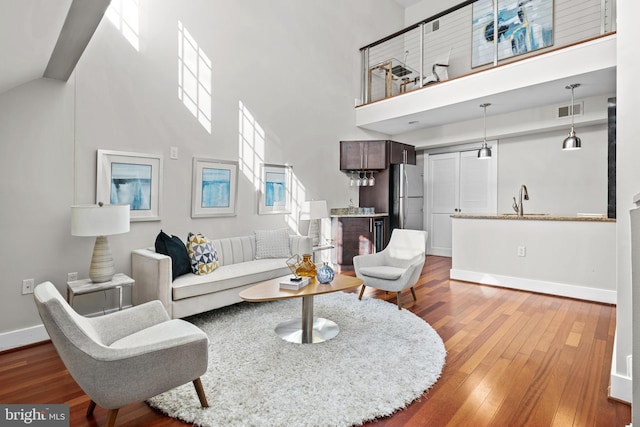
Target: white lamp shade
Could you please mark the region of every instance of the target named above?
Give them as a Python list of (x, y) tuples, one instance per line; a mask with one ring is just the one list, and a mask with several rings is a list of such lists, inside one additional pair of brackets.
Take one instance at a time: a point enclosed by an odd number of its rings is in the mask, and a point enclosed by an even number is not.
[(300, 220), (310, 220), (326, 218), (329, 216), (328, 211), (327, 202), (323, 200), (304, 201), (300, 213)]
[(71, 234), (74, 236), (104, 236), (125, 233), (130, 230), (130, 210), (129, 205), (76, 205), (71, 207)]

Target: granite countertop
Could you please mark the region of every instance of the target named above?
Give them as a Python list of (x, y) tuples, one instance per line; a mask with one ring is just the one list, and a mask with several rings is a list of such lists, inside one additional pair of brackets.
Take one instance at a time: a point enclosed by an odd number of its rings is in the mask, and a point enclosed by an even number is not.
[(373, 217), (387, 217), (389, 213), (379, 213), (359, 214), (344, 214), (338, 213), (340, 214), (332, 214), (329, 216), (333, 218), (336, 217), (352, 217), (356, 218), (360, 217), (364, 218)]
[(499, 214), (495, 215), (479, 214), (453, 214), (450, 218), (467, 219), (518, 220), (552, 221), (572, 221), (595, 222), (616, 222), (616, 218), (608, 218), (603, 215), (586, 215), (566, 216), (562, 216), (542, 214), (526, 214), (523, 216), (519, 216), (515, 214)]

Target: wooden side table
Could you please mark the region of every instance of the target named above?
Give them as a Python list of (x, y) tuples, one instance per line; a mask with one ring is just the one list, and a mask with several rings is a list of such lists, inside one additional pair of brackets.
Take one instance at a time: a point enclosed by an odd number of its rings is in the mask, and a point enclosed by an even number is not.
[(73, 300), (76, 295), (82, 295), (107, 290), (114, 289), (118, 290), (119, 302), (119, 310), (122, 310), (122, 286), (128, 286), (133, 287), (135, 283), (133, 279), (122, 273), (116, 273), (110, 281), (98, 283), (93, 283), (90, 278), (67, 282), (67, 299), (70, 305), (73, 307)]

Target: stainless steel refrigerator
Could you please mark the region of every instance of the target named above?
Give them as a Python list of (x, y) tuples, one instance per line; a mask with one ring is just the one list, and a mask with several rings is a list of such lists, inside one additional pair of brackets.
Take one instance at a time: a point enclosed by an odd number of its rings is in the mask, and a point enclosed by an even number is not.
[(423, 202), (424, 198), (423, 181), (423, 167), (419, 165), (401, 164), (391, 165), (390, 184), (390, 195), (391, 199), (390, 208), (390, 213), (391, 229), (398, 228), (423, 230)]

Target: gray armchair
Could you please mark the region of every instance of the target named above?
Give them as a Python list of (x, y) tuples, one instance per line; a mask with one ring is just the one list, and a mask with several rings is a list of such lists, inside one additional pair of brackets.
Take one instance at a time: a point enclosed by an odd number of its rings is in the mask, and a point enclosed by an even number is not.
[(416, 298), (414, 287), (418, 280), (425, 262), (425, 253), (427, 232), (422, 230), (394, 229), (390, 240), (386, 248), (378, 253), (354, 256), (353, 261), (354, 269), (357, 277), (364, 281), (358, 298), (361, 299), (366, 286), (397, 293), (397, 301), (398, 309), (402, 309), (401, 296), (401, 290), (410, 288), (415, 302)]
[(199, 377), (207, 371), (208, 361), (208, 336), (195, 326), (180, 319), (171, 320), (160, 302), (154, 301), (100, 317), (88, 318), (77, 314), (67, 303), (52, 283), (46, 281), (35, 288), (34, 298), (44, 325), (54, 345), (69, 373), (91, 400), (86, 416), (91, 416), (96, 404), (109, 410), (106, 426), (113, 426), (119, 409), (127, 404), (144, 400), (193, 380), (200, 403), (204, 407), (209, 406)]

